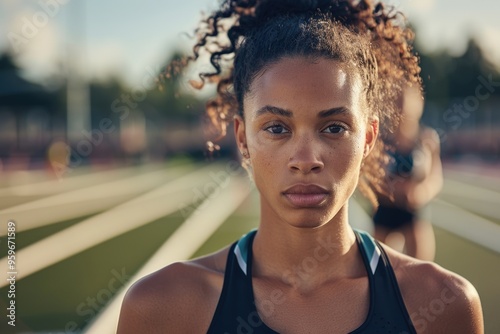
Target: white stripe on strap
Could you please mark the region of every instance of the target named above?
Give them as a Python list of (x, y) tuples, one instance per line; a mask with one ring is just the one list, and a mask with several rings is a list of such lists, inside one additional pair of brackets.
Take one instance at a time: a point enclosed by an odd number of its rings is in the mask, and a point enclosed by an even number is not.
[(236, 256), (237, 261), (242, 271), (243, 271), (246, 276), (247, 274), (247, 264), (244, 259), (240, 249), (238, 245), (236, 245), (234, 252)]
[(376, 269), (379, 262), (380, 257), (381, 253), (379, 248), (376, 244), (375, 247), (375, 249), (371, 259), (370, 262), (370, 267), (373, 274), (375, 274)]

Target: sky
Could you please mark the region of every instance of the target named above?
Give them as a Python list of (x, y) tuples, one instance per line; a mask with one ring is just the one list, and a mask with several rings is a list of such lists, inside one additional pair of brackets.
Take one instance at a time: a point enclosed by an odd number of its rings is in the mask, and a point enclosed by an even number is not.
[[(132, 86), (138, 86), (167, 59), (174, 49), (187, 49), (193, 42), (184, 35), (192, 32), (204, 11), (216, 8), (217, 0), (57, 0), (0, 0), (0, 51), (9, 49), (15, 55), (17, 63), (22, 67), (27, 78), (43, 82), (64, 70), (69, 59), (81, 63), (81, 74), (87, 77), (105, 78), (110, 75), (121, 77)], [(416, 27), (421, 46), (426, 51), (448, 48), (455, 54), (462, 52), (470, 35), (477, 37), (489, 59), (500, 65), (500, 0), (386, 0), (401, 10)]]

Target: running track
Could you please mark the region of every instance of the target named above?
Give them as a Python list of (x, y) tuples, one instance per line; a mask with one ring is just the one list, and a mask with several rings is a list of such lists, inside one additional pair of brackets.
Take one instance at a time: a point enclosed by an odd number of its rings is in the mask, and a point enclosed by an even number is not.
[[(6, 223), (10, 218), (16, 221), (16, 253), (18, 274), (16, 283), (17, 325), (14, 331), (3, 320), (0, 327), (1, 333), (69, 333), (75, 326), (84, 326), (86, 333), (114, 333), (120, 305), (126, 288), (135, 280), (170, 263), (211, 252), (229, 243), (256, 225), (258, 217), (258, 196), (243, 172), (232, 162), (221, 162), (213, 165), (195, 165), (187, 163), (153, 164), (145, 166), (108, 169), (84, 168), (72, 172), (59, 180), (44, 172), (0, 173), (0, 244), (2, 256), (6, 255)], [(453, 166), (445, 170), (444, 189), (424, 212), (435, 227), (437, 243), (436, 262), (468, 278), (478, 289), (483, 305), (487, 333), (500, 333), (500, 320), (497, 315), (500, 294), (500, 176), (490, 170), (484, 172)], [(357, 194), (350, 204), (351, 221), (354, 227), (372, 230), (362, 197)], [(0, 306), (3, 310), (7, 303), (7, 280), (0, 282)], [(0, 268), (7, 268), (7, 259), (0, 258)]]

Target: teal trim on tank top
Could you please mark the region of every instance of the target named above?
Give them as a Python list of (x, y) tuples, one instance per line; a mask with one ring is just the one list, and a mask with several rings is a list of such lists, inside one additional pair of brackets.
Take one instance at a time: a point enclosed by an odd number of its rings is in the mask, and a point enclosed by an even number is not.
[(235, 248), (234, 247), (234, 252), (238, 263), (240, 268), (246, 276), (247, 274), (248, 253), (249, 251), (249, 241), (251, 236), (256, 233), (257, 229), (253, 229), (239, 239)]
[[(380, 249), (376, 245), (373, 237), (364, 231), (353, 228), (353, 231), (359, 235), (362, 241), (362, 246), (369, 260), (370, 264), (371, 273), (374, 275), (380, 259)], [(257, 232), (257, 229), (253, 229), (239, 239), (234, 250), (235, 255), (240, 268), (246, 276), (247, 274), (247, 269), (249, 246), (249, 241), (251, 236)]]
[(361, 230), (353, 229), (360, 236), (362, 241), (362, 245), (365, 251), (370, 263), (370, 267), (372, 274), (375, 274), (376, 269), (378, 265), (381, 253), (380, 250), (375, 243), (374, 238), (366, 232)]

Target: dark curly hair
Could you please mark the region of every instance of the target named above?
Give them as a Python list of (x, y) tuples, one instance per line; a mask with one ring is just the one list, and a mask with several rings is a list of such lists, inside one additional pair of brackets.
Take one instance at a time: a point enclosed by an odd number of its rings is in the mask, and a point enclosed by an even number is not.
[(217, 11), (203, 19), (196, 31), (197, 42), (189, 60), (197, 60), (204, 51), (209, 54), (214, 71), (199, 73), (201, 81), (193, 85), (200, 89), (206, 82), (217, 84), (217, 96), (207, 102), (206, 109), (216, 140), (225, 136), (227, 127), (236, 113), (244, 117), (243, 100), (253, 80), (266, 66), (285, 57), (302, 56), (317, 58), (323, 57), (340, 61), (352, 68), (360, 75), (363, 85), (368, 117), (377, 116), (380, 121), (380, 139), (362, 166), (358, 188), (376, 205), (375, 192), (390, 194), (384, 181), (385, 169), (388, 159), (386, 152), (391, 134), (399, 122), (400, 109), (396, 105), (404, 85), (415, 85), (421, 90), (420, 68), (418, 64), (418, 58), (412, 51), (413, 32), (405, 25), (404, 16), (381, 3), (368, 0), (224, 0)]

